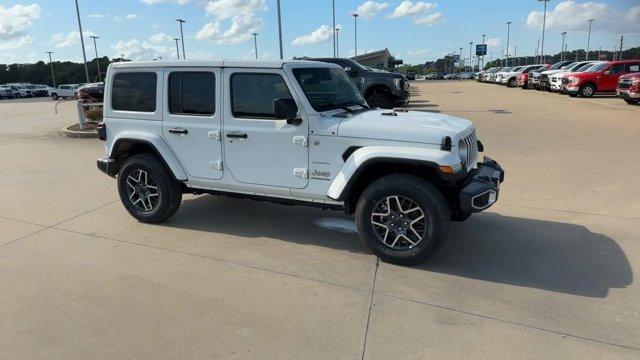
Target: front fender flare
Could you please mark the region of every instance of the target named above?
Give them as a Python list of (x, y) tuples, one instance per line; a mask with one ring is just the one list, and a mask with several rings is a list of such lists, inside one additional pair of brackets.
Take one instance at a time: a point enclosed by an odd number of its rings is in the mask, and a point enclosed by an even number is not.
[(344, 201), (351, 187), (362, 172), (365, 171), (366, 167), (377, 161), (390, 161), (420, 163), (430, 167), (447, 166), (460, 166), (460, 160), (459, 156), (451, 152), (438, 149), (418, 147), (376, 146), (369, 146), (360, 148), (351, 154), (341, 169), (332, 182), (326, 194), (329, 198), (339, 201)]
[(115, 155), (114, 151), (118, 148), (118, 144), (123, 141), (130, 141), (141, 142), (153, 147), (161, 158), (160, 160), (164, 162), (173, 174), (176, 180), (182, 181), (186, 181), (188, 177), (185, 171), (168, 145), (163, 138), (157, 135), (143, 132), (131, 131), (125, 131), (118, 134), (114, 140), (109, 156), (114, 159)]

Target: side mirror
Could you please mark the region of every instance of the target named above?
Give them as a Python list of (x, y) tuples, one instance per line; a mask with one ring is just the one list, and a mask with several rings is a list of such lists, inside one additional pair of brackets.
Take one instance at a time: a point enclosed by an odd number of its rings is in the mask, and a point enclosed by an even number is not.
[(611, 74), (611, 70), (607, 70), (602, 73), (605, 75), (610, 75)]
[(287, 120), (288, 124), (297, 126), (301, 124), (302, 120), (297, 117), (298, 108), (294, 100), (290, 98), (278, 98), (273, 100), (273, 105), (275, 118), (279, 120)]
[(357, 77), (358, 74), (356, 70), (352, 69), (352, 68), (347, 66), (347, 67), (344, 68), (345, 72), (351, 77)]

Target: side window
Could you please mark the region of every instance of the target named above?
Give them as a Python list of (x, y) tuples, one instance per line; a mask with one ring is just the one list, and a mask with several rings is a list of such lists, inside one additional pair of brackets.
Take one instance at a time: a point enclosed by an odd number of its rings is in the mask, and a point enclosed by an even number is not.
[(275, 119), (275, 115), (273, 109), (273, 100), (279, 98), (287, 98), (291, 99), (292, 97), (284, 80), (281, 76), (276, 74), (236, 73), (231, 76), (231, 109), (235, 118), (248, 118)]
[(625, 65), (623, 64), (616, 64), (618, 65), (614, 65), (609, 69), (611, 75), (622, 73), (624, 70)]
[(202, 115), (211, 116), (215, 113), (215, 75), (210, 72), (174, 72), (169, 75), (169, 113), (174, 114)]
[(155, 72), (131, 72), (129, 73), (119, 73), (114, 76), (112, 83), (112, 103), (111, 105), (113, 110), (143, 112), (155, 112), (156, 108), (156, 92), (157, 76)]
[(633, 63), (629, 64), (626, 64), (625, 68), (625, 72), (640, 72), (640, 63)]

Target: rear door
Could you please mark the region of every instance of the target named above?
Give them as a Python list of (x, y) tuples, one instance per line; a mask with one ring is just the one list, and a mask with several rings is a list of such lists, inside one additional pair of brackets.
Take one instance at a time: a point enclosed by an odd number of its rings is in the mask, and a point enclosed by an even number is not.
[[(235, 180), (242, 183), (291, 188), (303, 188), (307, 186), (308, 150), (307, 146), (308, 128), (308, 120), (287, 76), (282, 69), (258, 69), (224, 68), (225, 94), (224, 119), (224, 143), (225, 165)], [(283, 119), (276, 119), (273, 110), (273, 101), (277, 98), (293, 98), (296, 102), (302, 121), (300, 125), (290, 125)]]
[(222, 167), (222, 149), (220, 133), (221, 129), (220, 92), (221, 72), (220, 68), (166, 68), (164, 74), (165, 79), (164, 84), (163, 136), (190, 177), (204, 179), (221, 179), (223, 174)]

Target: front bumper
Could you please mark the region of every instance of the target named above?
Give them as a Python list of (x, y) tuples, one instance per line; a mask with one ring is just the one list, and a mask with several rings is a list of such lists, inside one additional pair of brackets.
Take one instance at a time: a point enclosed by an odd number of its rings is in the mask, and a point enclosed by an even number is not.
[(473, 213), (482, 211), (488, 208), (498, 200), (500, 183), (504, 182), (504, 171), (496, 161), (490, 158), (485, 156), (483, 163), (479, 163), (477, 168), (470, 173), (459, 195), (460, 209), (463, 214), (468, 215)]
[(114, 178), (117, 173), (117, 169), (116, 165), (115, 160), (108, 157), (106, 157), (101, 159), (97, 159), (97, 168), (104, 173)]
[(640, 93), (632, 92), (628, 90), (626, 90), (618, 89), (616, 92), (618, 96), (624, 99), (640, 99)]

